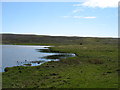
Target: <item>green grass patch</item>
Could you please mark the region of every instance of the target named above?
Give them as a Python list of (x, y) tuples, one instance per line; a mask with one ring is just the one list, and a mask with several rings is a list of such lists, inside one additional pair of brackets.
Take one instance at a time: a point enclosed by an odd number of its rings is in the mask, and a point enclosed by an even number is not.
[[(74, 53), (78, 56), (74, 57), (71, 57), (60, 59), (60, 61), (53, 61), (45, 63), (39, 66), (27, 67), (20, 66), (16, 67), (7, 68), (6, 70), (8, 71), (4, 72), (3, 73), (3, 88), (117, 88), (118, 86), (118, 70), (119, 72), (118, 65), (118, 50), (117, 45), (108, 45), (104, 44), (100, 45), (94, 45), (88, 44), (90, 45), (62, 45), (54, 47), (50, 47), (51, 52), (52, 51), (59, 52)], [(55, 58), (57, 57), (58, 58), (56, 55)]]
[[(2, 73), (2, 84), (3, 88), (118, 88), (119, 83), (118, 80), (118, 74), (120, 70), (118, 67), (118, 39), (116, 38), (96, 38), (84, 37), (86, 38), (80, 37), (69, 37), (51, 36), (47, 36), (27, 35), (3, 35), (3, 42), (4, 44), (25, 45), (45, 45), (54, 46), (56, 47), (51, 47), (48, 49), (38, 50), (38, 51), (51, 53), (74, 53), (77, 55), (74, 57), (62, 58), (58, 61), (53, 61), (45, 63), (39, 66), (31, 66), (33, 67), (28, 66), (24, 67), (25, 66), (20, 66), (5, 68), (5, 72)], [(59, 56), (53, 55), (54, 56), (50, 56), (46, 57), (54, 59), (59, 58)]]

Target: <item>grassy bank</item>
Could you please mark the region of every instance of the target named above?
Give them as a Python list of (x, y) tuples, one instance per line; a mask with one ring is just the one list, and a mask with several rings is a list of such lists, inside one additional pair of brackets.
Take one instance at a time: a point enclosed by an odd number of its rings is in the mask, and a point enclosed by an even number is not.
[(16, 67), (6, 68), (6, 72), (3, 72), (3, 88), (117, 88), (118, 86), (118, 72), (120, 71), (118, 68), (118, 51), (117, 44), (109, 44), (103, 43), (101, 44), (90, 44), (76, 45), (78, 44), (72, 45), (59, 45), (55, 47), (50, 47), (51, 52), (59, 52), (74, 53), (78, 56), (74, 57), (70, 57), (65, 59), (60, 59), (60, 61), (53, 61), (45, 63), (40, 66), (26, 67), (20, 66)]

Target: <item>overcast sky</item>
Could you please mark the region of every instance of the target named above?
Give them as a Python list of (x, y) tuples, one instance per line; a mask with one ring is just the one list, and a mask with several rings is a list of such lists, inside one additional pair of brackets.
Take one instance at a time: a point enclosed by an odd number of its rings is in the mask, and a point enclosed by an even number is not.
[(49, 35), (71, 36), (80, 36), (87, 37), (85, 36), (96, 37), (117, 37), (118, 35), (118, 0), (81, 0), (81, 2), (3, 2), (2, 5), (2, 23), (3, 27), (2, 32), (5, 33), (18, 33), (30, 34)]

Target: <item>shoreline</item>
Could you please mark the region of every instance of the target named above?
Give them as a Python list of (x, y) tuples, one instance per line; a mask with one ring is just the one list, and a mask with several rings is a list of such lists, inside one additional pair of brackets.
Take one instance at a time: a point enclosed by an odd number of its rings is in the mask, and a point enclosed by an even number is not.
[[(56, 51), (51, 50), (50, 47), (56, 47), (54, 46), (43, 46), (44, 48), (48, 48), (46, 49), (35, 49), (40, 51), (36, 51), (38, 52), (51, 53), (57, 53), (54, 55), (48, 55), (44, 57), (40, 57), (47, 60), (52, 59), (51, 61), (31, 61), (27, 63), (25, 63), (22, 65), (19, 66), (26, 66), (24, 67), (28, 66), (32, 67), (35, 65), (32, 66), (32, 63), (39, 63), (39, 64), (34, 66), (40, 66), (42, 64), (49, 62), (54, 61), (58, 61), (62, 58), (74, 57), (77, 56), (73, 53), (69, 53)], [(16, 67), (18, 66), (14, 66), (10, 67), (5, 67), (3, 72), (5, 72), (5, 69), (8, 68)], [(22, 46), (32, 46), (30, 45), (19, 45)], [(34, 46), (36, 45), (31, 45)], [(39, 44), (39, 46), (40, 46), (40, 45)], [(56, 60), (56, 59), (57, 59), (58, 60)], [(40, 63), (40, 62), (41, 62), (42, 63)], [(29, 63), (30, 63), (30, 64), (29, 65)]]

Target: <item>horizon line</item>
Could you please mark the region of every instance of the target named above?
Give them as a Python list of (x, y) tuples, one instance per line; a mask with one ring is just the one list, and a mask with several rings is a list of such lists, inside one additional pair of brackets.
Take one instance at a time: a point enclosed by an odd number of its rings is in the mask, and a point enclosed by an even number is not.
[(99, 37), (95, 36), (84, 36), (72, 35), (47, 35), (49, 34), (45, 35), (47, 34), (42, 34), (30, 33), (0, 33), (1, 34), (11, 34), (24, 35), (35, 35), (48, 36), (59, 36), (63, 37), (61, 36), (66, 37), (85, 37), (98, 38), (120, 38), (119, 36), (115, 37), (102, 36), (97, 36)]

